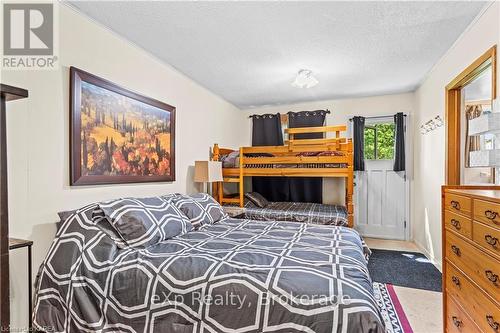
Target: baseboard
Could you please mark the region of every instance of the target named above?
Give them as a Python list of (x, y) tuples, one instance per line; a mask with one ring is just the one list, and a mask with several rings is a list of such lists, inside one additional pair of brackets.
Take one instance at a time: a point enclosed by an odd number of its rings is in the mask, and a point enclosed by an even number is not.
[(432, 256), (431, 256), (428, 250), (421, 244), (413, 240), (414, 243), (420, 251), (424, 254), (426, 258), (430, 260), (433, 265), (441, 272), (442, 272), (442, 266), (441, 262), (436, 260), (437, 259)]

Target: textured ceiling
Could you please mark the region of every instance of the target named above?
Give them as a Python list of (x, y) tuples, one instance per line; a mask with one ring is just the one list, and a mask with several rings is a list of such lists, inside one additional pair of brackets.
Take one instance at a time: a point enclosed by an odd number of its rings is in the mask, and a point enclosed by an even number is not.
[[(315, 100), (389, 94), (414, 90), (432, 67), (453, 43), (485, 5), (485, 2), (170, 2), (76, 1), (70, 3), (77, 9), (163, 60), (210, 90), (241, 108)], [(310, 89), (294, 88), (290, 84), (300, 68), (311, 69), (321, 83)]]

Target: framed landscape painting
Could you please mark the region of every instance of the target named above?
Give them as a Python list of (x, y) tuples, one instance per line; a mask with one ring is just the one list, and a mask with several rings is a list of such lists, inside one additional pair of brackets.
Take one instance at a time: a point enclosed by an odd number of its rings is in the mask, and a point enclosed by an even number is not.
[(87, 185), (171, 181), (175, 181), (175, 107), (135, 93), (96, 76), (73, 67), (70, 70), (71, 94), (71, 142), (70, 146), (71, 164), (71, 185)]

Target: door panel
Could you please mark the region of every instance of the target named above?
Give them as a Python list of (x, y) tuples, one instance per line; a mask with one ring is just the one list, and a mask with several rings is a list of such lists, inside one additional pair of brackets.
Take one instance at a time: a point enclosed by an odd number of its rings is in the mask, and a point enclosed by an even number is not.
[(396, 172), (392, 171), (392, 161), (365, 161), (366, 167), (366, 171), (360, 172), (356, 172), (355, 205), (356, 228), (362, 235), (372, 237), (391, 239), (405, 239), (406, 188), (404, 172)]
[(378, 226), (382, 225), (382, 212), (383, 208), (381, 204), (383, 195), (383, 189), (385, 185), (384, 175), (383, 171), (377, 170), (368, 171), (367, 183), (368, 187), (368, 207), (367, 216), (369, 221), (371, 225)]

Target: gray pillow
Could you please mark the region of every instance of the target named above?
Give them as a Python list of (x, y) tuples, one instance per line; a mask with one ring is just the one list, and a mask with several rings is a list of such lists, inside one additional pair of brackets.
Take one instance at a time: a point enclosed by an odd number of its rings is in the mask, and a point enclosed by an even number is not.
[(92, 211), (92, 220), (107, 236), (113, 240), (116, 245), (120, 248), (126, 248), (127, 244), (118, 232), (110, 222), (106, 216), (103, 210), (98, 206)]
[(59, 212), (57, 213), (60, 219), (60, 222), (63, 222), (72, 215), (76, 213), (78, 211), (76, 210), (67, 210), (69, 211), (65, 211)]
[(196, 229), (197, 229), (203, 225), (216, 223), (229, 217), (228, 216), (218, 202), (206, 193), (199, 193), (192, 195), (181, 195), (174, 199), (173, 200), (178, 208), (186, 215)]
[[(93, 218), (97, 222), (104, 217), (115, 230), (127, 246), (145, 248), (163, 241), (186, 233), (192, 230), (193, 227), (187, 218), (173, 203), (170, 196), (164, 197), (134, 198), (125, 198), (99, 203)], [(102, 209), (102, 214), (98, 211)]]
[(221, 156), (220, 161), (221, 161), (224, 168), (233, 168), (239, 166), (239, 151), (235, 151), (225, 155)]
[(268, 204), (269, 206), (269, 201), (260, 194), (261, 193), (255, 192), (247, 192), (246, 194), (245, 192), (245, 197), (252, 202), (257, 206), (261, 208), (265, 208)]
[(64, 222), (71, 216), (77, 212), (77, 210), (68, 210), (70, 211), (65, 211), (59, 212), (57, 213), (59, 217), (60, 221), (56, 222), (56, 231), (60, 231), (59, 230)]

